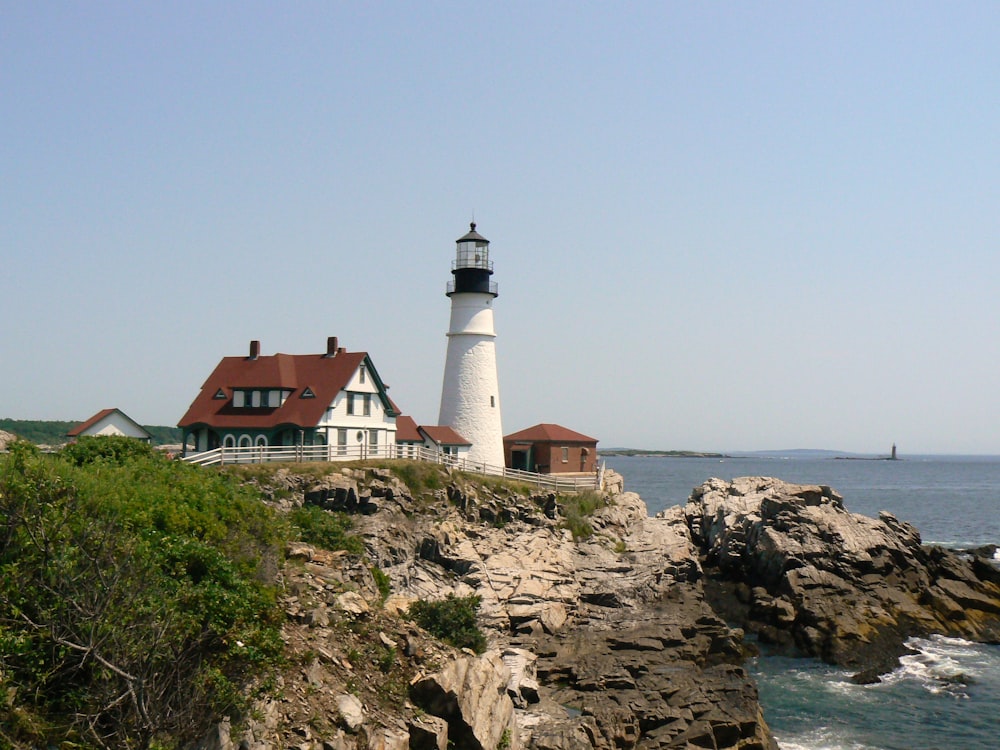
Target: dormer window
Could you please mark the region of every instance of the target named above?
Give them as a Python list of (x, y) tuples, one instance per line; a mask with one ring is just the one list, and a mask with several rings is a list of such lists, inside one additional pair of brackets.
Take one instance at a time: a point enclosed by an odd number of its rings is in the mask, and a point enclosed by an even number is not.
[(359, 369), (359, 380), (360, 384), (366, 384), (366, 369), (365, 365), (361, 365)]
[(314, 392), (311, 388), (307, 386), (303, 391), (300, 397), (304, 399), (311, 398), (315, 398), (316, 396)]
[(219, 388), (213, 397), (213, 399), (218, 400), (223, 400), (228, 398), (223, 388)]
[(276, 408), (283, 405), (291, 391), (287, 389), (233, 389), (232, 406), (235, 408)]

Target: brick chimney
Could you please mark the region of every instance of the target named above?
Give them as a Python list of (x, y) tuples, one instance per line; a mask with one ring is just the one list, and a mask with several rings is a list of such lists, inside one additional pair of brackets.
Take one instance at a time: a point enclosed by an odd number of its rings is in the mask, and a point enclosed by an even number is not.
[(327, 348), (326, 352), (325, 357), (334, 357), (338, 352), (338, 338), (335, 336), (330, 336), (327, 340)]
[(260, 340), (251, 340), (249, 350), (249, 360), (255, 360), (259, 358), (260, 352)]

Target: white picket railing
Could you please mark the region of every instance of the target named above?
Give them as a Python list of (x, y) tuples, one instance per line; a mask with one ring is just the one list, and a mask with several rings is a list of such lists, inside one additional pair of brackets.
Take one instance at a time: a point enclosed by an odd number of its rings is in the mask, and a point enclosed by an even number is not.
[(223, 447), (187, 455), (181, 460), (200, 466), (243, 464), (258, 464), (284, 462), (330, 462), (378, 459), (410, 459), (442, 464), (463, 471), (512, 479), (543, 489), (557, 491), (576, 492), (603, 488), (604, 467), (603, 463), (597, 472), (568, 475), (542, 474), (475, 462), (424, 446), (414, 445), (392, 445), (375, 448), (368, 446), (344, 446), (335, 444), (314, 446), (269, 446)]

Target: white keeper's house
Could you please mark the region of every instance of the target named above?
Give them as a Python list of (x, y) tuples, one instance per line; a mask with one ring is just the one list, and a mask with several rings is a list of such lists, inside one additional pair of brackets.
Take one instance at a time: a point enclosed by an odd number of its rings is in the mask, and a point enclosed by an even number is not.
[(219, 448), (327, 447), (330, 457), (372, 457), (394, 455), (397, 409), (387, 394), (387, 389), (366, 352), (349, 352), (338, 346), (337, 337), (329, 337), (325, 353), (300, 355), (285, 354), (261, 355), (259, 341), (251, 341), (248, 356), (229, 356), (222, 359), (202, 386), (201, 391), (178, 424), (183, 430), (185, 453), (210, 451)]

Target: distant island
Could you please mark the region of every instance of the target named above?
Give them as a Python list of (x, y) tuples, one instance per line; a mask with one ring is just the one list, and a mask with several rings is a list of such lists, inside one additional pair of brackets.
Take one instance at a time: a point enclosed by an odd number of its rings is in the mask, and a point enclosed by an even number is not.
[(724, 454), (712, 452), (691, 451), (683, 450), (653, 450), (624, 448), (600, 449), (597, 453), (602, 456), (630, 456), (653, 457), (698, 458), (724, 458), (729, 457)]

